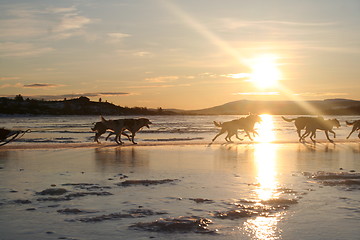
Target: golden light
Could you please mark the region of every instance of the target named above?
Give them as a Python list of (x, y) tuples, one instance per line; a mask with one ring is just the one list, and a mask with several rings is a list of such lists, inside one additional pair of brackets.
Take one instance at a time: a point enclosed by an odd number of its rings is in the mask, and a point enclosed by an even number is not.
[(274, 130), (274, 127), (273, 116), (268, 114), (262, 114), (260, 116), (262, 120), (257, 126), (257, 127), (256, 131), (258, 132), (258, 136), (255, 137), (255, 141), (263, 143), (268, 143), (274, 141), (276, 138)]
[(279, 81), (282, 77), (282, 75), (277, 62), (278, 57), (276, 55), (270, 54), (266, 54), (247, 61), (247, 63), (251, 69), (252, 71), (250, 75), (249, 81), (253, 83), (256, 87), (263, 89), (264, 89), (277, 86)]
[[(276, 176), (277, 174), (276, 163), (277, 145), (270, 143), (260, 143), (255, 146), (254, 157), (255, 164), (257, 171), (257, 185), (255, 191), (256, 198), (261, 201), (265, 201), (270, 199), (277, 198), (280, 193), (277, 191), (278, 185)], [(279, 232), (277, 224), (280, 218), (280, 214), (276, 214), (271, 216), (259, 216), (254, 219), (250, 219), (245, 222), (244, 225), (245, 230), (253, 236), (252, 239), (264, 240), (267, 239), (279, 239)]]
[(252, 239), (261, 240), (272, 240), (279, 239), (281, 238), (277, 236), (278, 228), (277, 230), (277, 225), (278, 219), (274, 217), (258, 217), (254, 219), (250, 219), (243, 225), (245, 226), (245, 230), (249, 232), (253, 235)]
[(276, 157), (277, 145), (270, 143), (261, 143), (257, 144), (254, 152), (254, 158), (256, 166), (257, 172), (257, 178), (258, 186), (255, 191), (258, 199), (263, 200), (268, 200), (275, 197), (276, 193), (277, 184), (276, 175), (277, 174), (276, 167)]

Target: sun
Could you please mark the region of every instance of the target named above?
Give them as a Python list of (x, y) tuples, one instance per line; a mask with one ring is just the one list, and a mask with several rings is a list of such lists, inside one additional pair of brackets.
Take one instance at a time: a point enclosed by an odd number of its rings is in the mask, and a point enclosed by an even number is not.
[(277, 62), (278, 58), (276, 55), (270, 54), (265, 54), (260, 56), (259, 56), (248, 61), (248, 64), (252, 71), (251, 70), (249, 81), (251, 82), (257, 87), (261, 89), (271, 88), (273, 87), (277, 87), (278, 83), (282, 76), (281, 77), (281, 72), (278, 66), (279, 65)]

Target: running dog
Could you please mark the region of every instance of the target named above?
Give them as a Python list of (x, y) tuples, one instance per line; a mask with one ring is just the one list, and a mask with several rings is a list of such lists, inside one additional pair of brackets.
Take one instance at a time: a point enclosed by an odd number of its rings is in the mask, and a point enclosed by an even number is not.
[(294, 121), (295, 125), (297, 129), (297, 132), (299, 137), (299, 141), (303, 140), (302, 139), (302, 137), (301, 130), (305, 129), (306, 125), (307, 127), (308, 122), (311, 122), (317, 119), (322, 120), (324, 120), (323, 117), (320, 116), (315, 118), (316, 117), (303, 117), (291, 118), (293, 119), (286, 118), (282, 116), (282, 119), (288, 122), (290, 122)]
[(350, 122), (346, 121), (346, 123), (349, 127), (350, 126), (352, 125), (353, 127), (347, 138), (348, 140), (350, 136), (353, 132), (358, 131), (359, 131), (358, 137), (360, 138), (360, 120), (355, 120), (357, 121)]
[[(132, 119), (105, 120), (102, 116), (101, 118), (102, 122), (98, 122), (94, 124), (96, 125), (91, 129), (96, 132), (95, 135), (94, 141), (100, 143), (98, 140), (99, 137), (108, 130), (112, 130), (106, 138), (106, 141), (111, 135), (115, 134), (115, 140), (118, 144), (122, 144), (121, 137), (121, 135), (127, 136), (127, 137), (133, 144), (137, 144), (134, 140), (135, 135), (141, 128), (145, 126), (150, 129), (149, 124), (152, 124), (150, 120), (146, 118)], [(131, 131), (131, 136), (122, 131), (127, 130)]]
[(313, 119), (308, 121), (305, 128), (305, 132), (301, 137), (300, 141), (305, 141), (305, 138), (310, 135), (310, 139), (315, 143), (316, 141), (312, 138), (317, 136), (316, 135), (316, 131), (317, 129), (322, 130), (324, 130), (327, 138), (332, 144), (333, 142), (334, 141), (329, 138), (328, 132), (330, 132), (334, 134), (334, 138), (336, 138), (336, 133), (332, 130), (334, 126), (335, 127), (340, 127), (340, 122), (336, 119), (322, 120), (324, 119), (319, 118), (315, 118)]
[(239, 138), (238, 133), (238, 129), (243, 129), (246, 133), (246, 137), (247, 135), (252, 142), (253, 140), (251, 137), (249, 132), (253, 132), (253, 134), (257, 134), (258, 133), (254, 130), (254, 126), (256, 122), (261, 122), (261, 117), (257, 115), (253, 114), (250, 114), (249, 116), (222, 123), (217, 123), (219, 122), (214, 121), (215, 126), (220, 127), (221, 127), (220, 131), (212, 140), (212, 142), (214, 142), (216, 138), (226, 132), (228, 133), (225, 139), (227, 142), (231, 142), (231, 137), (236, 134), (236, 138), (242, 141), (243, 139)]

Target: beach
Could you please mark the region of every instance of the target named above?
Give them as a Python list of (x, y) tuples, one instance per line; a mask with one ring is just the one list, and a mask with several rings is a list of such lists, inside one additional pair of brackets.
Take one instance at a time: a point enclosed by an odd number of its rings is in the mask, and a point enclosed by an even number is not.
[(1, 239), (201, 239), (357, 239), (360, 232), (358, 226), (360, 222), (359, 194), (360, 188), (360, 143), (352, 142), (335, 144), (322, 142), (317, 144), (287, 143), (257, 143), (171, 144), (167, 143), (154, 145), (143, 143), (137, 145), (91, 144), (79, 146), (70, 143), (60, 149), (45, 145), (39, 147), (7, 145), (0, 149), (1, 200), (0, 205)]

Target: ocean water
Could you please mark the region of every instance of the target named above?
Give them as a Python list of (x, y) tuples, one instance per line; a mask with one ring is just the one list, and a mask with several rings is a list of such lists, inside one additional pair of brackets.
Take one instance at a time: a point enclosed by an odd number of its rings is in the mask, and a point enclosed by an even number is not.
[[(0, 127), (23, 130), (32, 129), (29, 133), (5, 146), (30, 146), (26, 148), (0, 148), (0, 239), (8, 240), (67, 239), (87, 240), (108, 239), (235, 239), (263, 240), (292, 239), (319, 240), (338, 239), (359, 239), (360, 233), (360, 141), (355, 133), (347, 140), (351, 127), (345, 126), (345, 120), (356, 120), (359, 116), (336, 116), (342, 126), (336, 129), (337, 136), (334, 144), (328, 142), (322, 132), (317, 133), (318, 144), (303, 144), (298, 142), (297, 134), (293, 123), (286, 122), (279, 116), (264, 115), (262, 123), (255, 126), (259, 134), (252, 145), (247, 138), (243, 141), (234, 138), (234, 143), (226, 143), (222, 134), (211, 146), (210, 141), (219, 131), (212, 121), (225, 122), (240, 116), (148, 116), (153, 123), (150, 129), (144, 128), (136, 136), (136, 141), (145, 146), (137, 146), (125, 140), (126, 147), (118, 147), (112, 139), (105, 143), (105, 139), (101, 137), (102, 145), (94, 144), (94, 134), (90, 129), (95, 121), (99, 121), (99, 116), (39, 116), (35, 117), (13, 116), (1, 116)], [(72, 148), (81, 144), (96, 147)], [(44, 148), (31, 148), (36, 145), (44, 145)], [(111, 116), (106, 119), (116, 119), (121, 117)], [(59, 144), (65, 147), (58, 149)]]
[[(20, 139), (11, 144), (52, 143), (90, 143), (94, 141), (94, 133), (91, 128), (95, 122), (100, 121), (100, 116), (0, 116), (0, 127), (4, 127), (9, 129), (24, 130), (30, 129), (32, 131), (27, 133)], [(147, 116), (153, 123), (149, 129), (145, 127), (135, 136), (135, 141), (145, 143), (155, 144), (160, 143), (210, 143), (213, 137), (219, 132), (219, 128), (214, 125), (212, 121), (222, 122), (229, 121), (243, 116), (179, 116)], [(281, 142), (297, 142), (298, 138), (294, 124), (285, 121), (279, 116), (265, 116), (263, 122), (255, 126), (260, 136), (255, 138), (255, 142), (264, 141)], [(324, 116), (325, 119), (334, 118), (338, 119), (342, 127), (333, 129), (337, 135), (335, 141), (344, 141), (351, 130), (351, 126), (346, 126), (345, 120), (354, 120), (359, 119), (359, 116)], [(112, 116), (106, 117), (106, 119), (136, 118), (140, 116)], [(322, 141), (326, 141), (325, 133), (318, 131), (317, 136), (317, 140)], [(243, 138), (245, 143), (250, 141), (240, 129), (239, 136)], [(226, 134), (218, 137), (215, 142), (222, 143)], [(349, 141), (353, 141), (357, 140), (357, 133), (353, 133)], [(101, 142), (105, 142), (106, 133), (100, 139)], [(241, 143), (233, 136), (232, 141)], [(113, 142), (113, 138), (109, 138), (108, 143)], [(123, 135), (125, 143), (130, 144)], [(290, 119), (298, 116), (286, 116)], [(271, 139), (263, 139), (268, 137), (271, 133)]]

